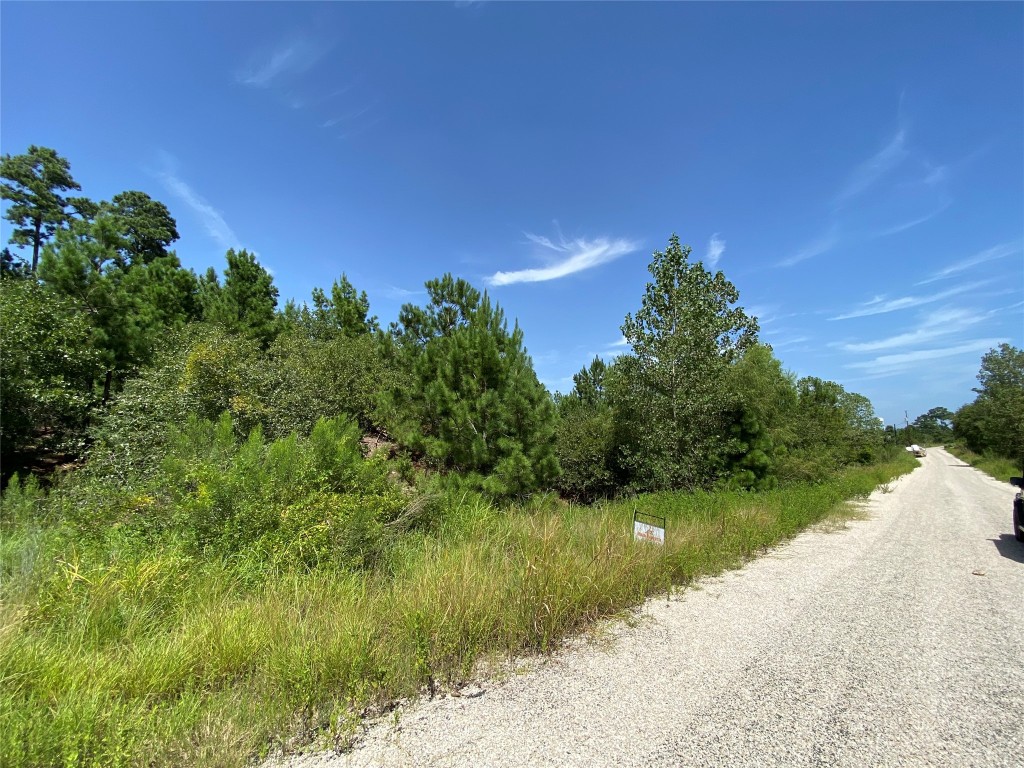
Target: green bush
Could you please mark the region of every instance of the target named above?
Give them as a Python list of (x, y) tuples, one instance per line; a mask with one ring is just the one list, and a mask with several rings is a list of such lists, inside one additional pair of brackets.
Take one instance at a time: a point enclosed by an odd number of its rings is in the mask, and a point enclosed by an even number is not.
[(371, 334), (317, 340), (292, 332), (282, 334), (265, 353), (256, 341), (211, 325), (195, 324), (172, 336), (153, 365), (128, 382), (92, 431), (96, 441), (90, 459), (90, 472), (100, 475), (112, 474), (123, 482), (153, 472), (169, 448), (168, 438), (173, 428), (181, 428), (192, 418), (216, 420), (222, 412), (230, 413), (236, 437), (244, 437), (258, 426), (268, 438), (282, 438), (292, 433), (307, 437), (319, 420), (346, 415), (356, 418), (364, 429), (379, 425), (375, 392), (398, 377), (385, 354), (381, 354), (379, 339)]
[(588, 502), (612, 495), (616, 488), (616, 479), (613, 466), (615, 443), (615, 428), (613, 412), (610, 406), (603, 402), (587, 402), (573, 394), (559, 401), (559, 419), (556, 432), (556, 450), (562, 473), (557, 482), (558, 489), (568, 498)]
[(6, 468), (14, 453), (28, 451), (39, 453), (56, 449), (79, 451), (89, 407), (92, 403), (92, 384), (101, 374), (99, 355), (92, 347), (88, 313), (78, 304), (43, 287), (34, 280), (3, 277), (0, 281), (0, 414), (0, 455)]
[[(243, 443), (236, 442), (230, 414), (225, 413), (217, 424), (192, 419), (173, 439), (173, 449), (162, 465), (154, 488), (155, 508), (171, 509), (173, 531), (189, 542), (194, 551), (232, 556), (254, 547), (273, 568), (330, 564), (342, 567), (364, 567), (372, 564), (386, 547), (386, 529), (400, 520), (407, 501), (390, 479), (384, 458), (363, 459), (359, 444), (360, 430), (346, 418), (319, 421), (306, 439), (293, 435), (267, 444), (257, 426)], [(156, 521), (154, 528), (163, 529), (162, 522)]]
[(356, 336), (339, 335), (322, 339), (312, 338), (293, 332), (282, 334), (269, 349), (267, 362), (270, 390), (265, 398), (267, 413), (266, 425), (269, 433), (279, 436), (291, 433), (308, 434), (318, 419), (347, 414), (356, 418), (365, 431), (381, 426), (382, 419), (378, 413), (378, 392), (392, 385), (398, 374), (381, 350), (381, 342), (377, 335), (367, 333)]
[(92, 432), (95, 442), (89, 456), (88, 473), (101, 478), (109, 476), (124, 484), (151, 475), (167, 451), (170, 435), (187, 424), (190, 418), (216, 420), (222, 412), (229, 412), (239, 435), (243, 436), (264, 419), (263, 393), (266, 389), (258, 344), (210, 325), (194, 324), (170, 335), (151, 366), (129, 381), (105, 412), (101, 413)]

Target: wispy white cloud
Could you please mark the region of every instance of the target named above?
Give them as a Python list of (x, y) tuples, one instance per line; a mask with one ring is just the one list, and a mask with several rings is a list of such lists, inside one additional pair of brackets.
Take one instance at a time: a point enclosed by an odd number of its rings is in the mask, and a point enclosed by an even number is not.
[(928, 172), (922, 180), (922, 183), (929, 186), (933, 186), (947, 180), (950, 171), (946, 165), (932, 165), (926, 162), (926, 168)]
[(796, 336), (777, 340), (771, 340), (770, 343), (773, 349), (777, 350), (793, 346), (804, 343), (810, 340), (810, 337), (806, 336)]
[(835, 198), (836, 205), (840, 206), (863, 193), (885, 175), (898, 166), (908, 155), (908, 150), (906, 146), (907, 134), (906, 130), (901, 127), (885, 146), (874, 155), (855, 169), (846, 183)]
[(915, 307), (932, 303), (957, 295), (962, 294), (991, 283), (991, 279), (958, 286), (948, 290), (933, 294), (921, 296), (906, 296), (892, 299), (888, 299), (884, 296), (879, 296), (863, 304), (857, 309), (829, 318), (833, 320), (838, 320), (877, 315)]
[(604, 264), (639, 249), (638, 243), (625, 239), (598, 238), (593, 240), (580, 238), (569, 241), (561, 238), (557, 244), (546, 237), (524, 233), (530, 241), (544, 249), (560, 255), (550, 266), (512, 271), (500, 271), (486, 278), (489, 285), (500, 286), (525, 282), (541, 282), (560, 278)]
[(763, 305), (758, 304), (754, 305), (749, 305), (746, 310), (747, 314), (752, 317), (756, 317), (763, 329), (765, 324), (773, 322), (777, 319), (777, 314), (779, 309), (779, 305)]
[(365, 106), (348, 112), (337, 117), (332, 118), (325, 121), (321, 124), (321, 128), (330, 128), (340, 124), (349, 122), (357, 119), (365, 114), (374, 108), (375, 104), (369, 104)]
[(969, 341), (954, 346), (919, 350), (903, 353), (879, 356), (871, 360), (846, 364), (846, 368), (863, 371), (876, 377), (889, 376), (910, 371), (916, 368), (922, 363), (967, 354), (975, 354), (988, 350), (1008, 340), (1004, 338), (984, 338)]
[(796, 253), (789, 257), (777, 263), (776, 266), (781, 267), (791, 267), (802, 262), (823, 254), (829, 251), (837, 245), (839, 240), (837, 229), (833, 227), (830, 232), (809, 243)]
[(712, 270), (716, 267), (719, 260), (725, 250), (726, 242), (719, 237), (718, 233), (714, 233), (709, 240), (707, 252), (703, 260), (708, 269)]
[(945, 279), (966, 271), (980, 264), (1009, 256), (1021, 250), (1021, 243), (1005, 243), (994, 246), (947, 266), (926, 279), (915, 284), (922, 285)]
[(188, 206), (201, 220), (209, 236), (225, 249), (241, 247), (239, 239), (220, 212), (208, 202), (186, 182), (169, 169), (173, 164), (173, 158), (165, 153), (161, 155), (168, 168), (157, 174), (160, 180), (168, 191)]
[(409, 298), (426, 294), (426, 290), (410, 290), (395, 286), (389, 285), (384, 288), (376, 292), (380, 295), (388, 299), (399, 301), (403, 301)]
[(951, 205), (951, 201), (946, 200), (934, 210), (924, 216), (916, 218), (888, 228), (875, 233), (874, 237), (883, 237), (903, 232), (928, 221), (932, 219), (944, 211)]
[(992, 314), (960, 309), (943, 309), (926, 315), (914, 330), (869, 342), (843, 343), (837, 345), (845, 351), (859, 353), (875, 352), (909, 347), (931, 342), (941, 337), (955, 335), (987, 319)]
[(618, 340), (608, 345), (608, 349), (620, 349), (629, 346), (628, 340), (624, 336)]
[(293, 36), (269, 52), (253, 56), (250, 65), (238, 72), (235, 78), (239, 83), (256, 88), (268, 88), (285, 77), (308, 71), (328, 50), (327, 46), (305, 37)]

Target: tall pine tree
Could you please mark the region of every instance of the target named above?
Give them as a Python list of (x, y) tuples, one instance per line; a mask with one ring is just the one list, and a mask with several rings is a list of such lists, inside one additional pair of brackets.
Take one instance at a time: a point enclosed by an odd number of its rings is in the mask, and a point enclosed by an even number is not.
[(204, 319), (256, 340), (265, 347), (274, 339), (280, 328), (276, 311), (278, 291), (269, 272), (257, 262), (255, 255), (245, 250), (236, 251), (232, 249), (226, 253), (227, 266), (223, 286), (217, 283), (215, 274), (210, 270), (200, 283), (200, 294)]
[(81, 188), (71, 175), (69, 162), (53, 149), (31, 145), (25, 154), (13, 156), (6, 153), (0, 160), (0, 196), (11, 203), (3, 216), (15, 226), (10, 240), (12, 244), (32, 247), (31, 270), (36, 271), (42, 247), (54, 234), (57, 228), (68, 220), (67, 201), (60, 193)]
[(134, 368), (149, 361), (159, 336), (170, 327), (177, 327), (197, 315), (196, 280), (192, 273), (183, 269), (173, 252), (147, 262), (133, 263), (130, 257), (130, 242), (126, 239), (121, 219), (107, 210), (101, 210), (93, 221), (75, 219), (66, 227), (58, 230), (53, 241), (45, 246), (39, 268), (40, 279), (57, 294), (69, 297), (87, 310), (92, 329), (92, 343), (106, 369), (102, 400), (109, 399), (112, 384)]
[(448, 275), (425, 283), (430, 302), (423, 308), (405, 304), (393, 329), (402, 359), (413, 371), (413, 386), (391, 391), (394, 433), (402, 442), (423, 454), (436, 465), (480, 476), (484, 489), (495, 495), (519, 495), (550, 485), (560, 471), (554, 449), (555, 417), (550, 397), (538, 380), (522, 343), (523, 335), (517, 324), (510, 334), (502, 310), (466, 282)]

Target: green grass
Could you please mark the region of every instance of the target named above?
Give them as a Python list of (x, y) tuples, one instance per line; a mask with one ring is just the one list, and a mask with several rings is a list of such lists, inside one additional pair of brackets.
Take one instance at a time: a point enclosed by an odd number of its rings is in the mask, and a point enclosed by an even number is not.
[(965, 446), (959, 444), (945, 445), (947, 451), (966, 463), (984, 472), (997, 480), (1008, 482), (1011, 476), (1021, 476), (1023, 469), (1004, 457), (988, 453), (983, 455), (975, 453)]
[[(241, 766), (273, 749), (311, 742), (344, 747), (364, 709), (465, 681), (480, 660), (554, 649), (561, 640), (666, 589), (734, 566), (844, 508), (844, 503), (913, 468), (915, 462), (902, 455), (894, 463), (850, 470), (830, 482), (759, 493), (662, 493), (590, 507), (566, 505), (549, 496), (522, 508), (500, 510), (469, 495), (449, 505), (442, 526), (430, 535), (410, 534), (398, 539), (371, 571), (283, 571), (254, 578), (246, 561), (201, 560), (169, 541), (157, 547), (109, 536), (102, 548), (77, 547), (73, 533), (60, 524), (8, 523), (0, 530), (0, 758), (4, 766), (117, 766), (174, 765)], [(668, 518), (664, 548), (631, 541), (633, 508)]]

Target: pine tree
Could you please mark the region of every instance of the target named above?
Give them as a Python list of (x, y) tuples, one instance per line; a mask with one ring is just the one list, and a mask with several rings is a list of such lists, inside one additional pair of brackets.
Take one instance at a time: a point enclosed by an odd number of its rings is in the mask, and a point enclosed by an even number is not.
[(365, 292), (358, 293), (343, 272), (339, 280), (334, 281), (329, 297), (321, 288), (314, 288), (312, 295), (313, 310), (304, 309), (303, 320), (313, 338), (330, 338), (340, 335), (348, 337), (354, 337), (378, 331), (379, 327), (376, 317), (369, 316), (369, 301)]
[(9, 241), (18, 246), (32, 246), (31, 272), (36, 272), (42, 247), (54, 234), (57, 228), (68, 220), (68, 201), (59, 193), (82, 188), (71, 176), (69, 162), (49, 148), (32, 145), (25, 154), (13, 156), (6, 154), (0, 159), (0, 178), (5, 179), (0, 185), (0, 196), (11, 203), (3, 216), (16, 226)]
[(772, 488), (777, 484), (779, 462), (794, 439), (792, 430), (797, 401), (797, 392), (793, 376), (784, 371), (769, 346), (754, 344), (729, 368), (727, 384), (733, 403), (725, 421), (729, 424), (728, 439), (722, 442), (720, 453), (722, 468), (732, 486), (761, 490)]
[(174, 253), (159, 257), (147, 263), (133, 263), (126, 255), (130, 247), (121, 228), (122, 220), (102, 209), (93, 221), (73, 220), (68, 227), (58, 230), (53, 241), (45, 246), (39, 268), (40, 279), (57, 294), (68, 297), (86, 309), (92, 330), (92, 346), (98, 353), (106, 371), (103, 392), (103, 402), (109, 399), (112, 384), (134, 368), (148, 361), (161, 334), (169, 328), (178, 326), (197, 315), (196, 282), (193, 274), (182, 269)]
[(562, 473), (558, 480), (558, 488), (566, 496), (588, 502), (611, 494), (616, 487), (617, 471), (615, 459), (616, 437), (614, 413), (607, 396), (606, 383), (610, 373), (614, 378), (614, 366), (610, 369), (601, 358), (595, 357), (591, 364), (573, 376), (575, 386), (572, 392), (557, 399), (558, 420), (556, 434), (557, 454)]
[(226, 255), (227, 265), (223, 285), (219, 285), (211, 268), (200, 282), (199, 290), (204, 319), (222, 326), (230, 331), (241, 334), (258, 341), (266, 348), (281, 328), (276, 313), (278, 291), (269, 272), (259, 264), (254, 255), (245, 250), (237, 251), (230, 249)]
[(431, 302), (425, 307), (403, 306), (399, 325), (392, 328), (402, 357), (413, 373), (413, 387), (393, 389), (390, 396), (395, 435), (409, 447), (422, 453), (436, 465), (482, 476), (482, 487), (496, 495), (518, 495), (549, 485), (560, 472), (554, 450), (554, 415), (552, 401), (537, 378), (522, 343), (523, 335), (517, 324), (510, 334), (502, 310), (464, 281), (448, 275), (425, 284)]
[(114, 216), (124, 242), (124, 250), (127, 260), (133, 264), (141, 263), (147, 264), (158, 258), (168, 255), (167, 247), (179, 239), (175, 221), (164, 204), (139, 191), (126, 191), (114, 196), (110, 202), (101, 204), (101, 208)]

